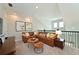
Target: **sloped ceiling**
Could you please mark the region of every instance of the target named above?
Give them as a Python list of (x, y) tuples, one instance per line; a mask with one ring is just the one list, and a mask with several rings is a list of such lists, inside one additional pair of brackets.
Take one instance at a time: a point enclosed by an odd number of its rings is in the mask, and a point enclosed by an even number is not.
[[(25, 21), (25, 20), (27, 16), (31, 16), (32, 18), (33, 23), (35, 26), (32, 27), (39, 27), (39, 28), (42, 28), (45, 27), (46, 29), (51, 29), (52, 27), (51, 26), (52, 24), (51, 24), (51, 21), (53, 21), (53, 20), (61, 17), (61, 13), (59, 7), (57, 3), (12, 3), (13, 4), (13, 7), (10, 7), (8, 6), (8, 3), (5, 4), (3, 4), (4, 9), (6, 11), (7, 15), (18, 15), (20, 17), (19, 19)], [(37, 23), (39, 23), (39, 25), (37, 25), (35, 21), (37, 21)], [(35, 8), (36, 6), (38, 6), (38, 8)], [(41, 25), (40, 25), (41, 24)], [(39, 26), (40, 26), (40, 27)]]
[[(55, 3), (13, 3), (13, 7), (9, 7), (8, 4), (4, 4), (5, 10), (8, 12), (6, 13), (10, 13), (14, 12), (12, 13), (16, 12), (15, 13), (20, 15), (24, 17), (29, 16), (35, 17), (41, 19), (39, 18), (46, 19), (50, 19), (61, 16), (61, 15), (58, 5)], [(34, 8), (37, 6), (38, 6), (38, 8)]]

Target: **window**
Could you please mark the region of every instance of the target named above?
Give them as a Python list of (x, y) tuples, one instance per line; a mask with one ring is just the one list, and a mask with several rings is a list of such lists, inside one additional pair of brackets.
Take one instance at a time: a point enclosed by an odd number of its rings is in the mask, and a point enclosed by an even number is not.
[(59, 28), (60, 30), (64, 30), (65, 29), (64, 24), (64, 23), (63, 19), (58, 19), (60, 20), (56, 20), (52, 21), (52, 29), (55, 29)]
[(54, 23), (54, 28), (57, 28), (57, 23)]
[(64, 27), (64, 23), (63, 22), (59, 22), (59, 27)]

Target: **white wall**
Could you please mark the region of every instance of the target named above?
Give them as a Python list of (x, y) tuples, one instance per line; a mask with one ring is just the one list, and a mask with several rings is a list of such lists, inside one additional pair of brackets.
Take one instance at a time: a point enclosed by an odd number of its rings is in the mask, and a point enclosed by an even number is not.
[(73, 30), (71, 31), (76, 30), (74, 31), (78, 30), (79, 32), (79, 4), (77, 3), (67, 3), (63, 4), (59, 4), (60, 9), (63, 17), (63, 19), (65, 23), (65, 29), (68, 30)]
[(5, 18), (5, 12), (3, 6), (3, 4), (0, 4), (0, 16), (3, 20), (3, 34), (6, 33), (7, 33), (7, 22)]
[[(7, 32), (8, 36), (15, 36), (16, 40), (21, 40), (22, 36), (21, 37), (22, 33), (21, 32), (17, 32), (16, 29), (16, 24), (15, 26), (16, 21), (22, 21), (22, 18), (17, 14), (13, 13), (13, 11), (10, 12), (9, 11), (7, 12), (6, 10), (6, 12), (7, 18), (6, 16), (7, 24)], [(9, 14), (7, 13), (9, 12)]]
[(48, 30), (52, 29), (51, 26), (51, 21), (55, 18), (57, 18), (61, 16), (61, 14), (57, 4), (44, 4), (46, 5), (42, 4), (39, 4), (40, 7), (38, 9), (32, 8), (32, 4), (31, 7), (29, 4), (29, 8), (25, 3), (24, 5), (26, 6), (22, 7), (20, 7), (22, 6), (17, 4), (15, 7), (11, 8), (6, 5), (8, 4), (4, 4), (3, 8), (4, 12), (3, 15), (4, 13), (3, 17), (4, 15), (3, 19), (4, 17), (4, 24), (3, 29), (4, 27), (3, 32), (3, 33), (7, 33), (8, 35), (6, 36), (15, 36), (17, 40), (20, 40), (21, 38), (21, 32), (16, 32), (15, 23), (17, 21), (25, 21), (25, 19), (27, 16), (31, 16), (32, 18), (33, 23), (32, 21), (33, 26), (32, 24), (33, 28), (33, 31), (47, 29)]
[(0, 17), (2, 17), (2, 4), (0, 4)]
[[(32, 13), (33, 23), (34, 24), (33, 29), (37, 28), (38, 29), (43, 30), (44, 29), (48, 30), (52, 30), (52, 21), (56, 18), (60, 18), (61, 17), (61, 13), (59, 8), (57, 4), (39, 4), (38, 6), (40, 7), (37, 9), (33, 9), (33, 11), (32, 11), (29, 9), (30, 10), (28, 14), (30, 15), (30, 11)], [(26, 12), (26, 14), (27, 14), (27, 13)], [(36, 24), (37, 24), (37, 25), (36, 26)]]
[(3, 34), (5, 34), (5, 36), (15, 36), (17, 40), (18, 39), (21, 39), (21, 33), (20, 32), (16, 32), (15, 27), (15, 21), (17, 21), (18, 19), (21, 20), (17, 17), (20, 17), (12, 14), (13, 13), (10, 13), (14, 11), (9, 12), (9, 9), (7, 12), (7, 10), (4, 6), (4, 4), (0, 4), (0, 16), (3, 20)]
[[(22, 3), (18, 4), (14, 4), (14, 6), (12, 10), (13, 10), (17, 11), (15, 12), (21, 14), (23, 17), (24, 15), (24, 19), (26, 16), (31, 16), (33, 19), (33, 23), (35, 27), (33, 27), (34, 30), (37, 26), (37, 29), (44, 29), (44, 28), (48, 30), (51, 30), (52, 29), (51, 22), (54, 18), (62, 17), (61, 16), (61, 14), (57, 3), (36, 3), (38, 4), (34, 3), (29, 3), (23, 4), (25, 3), (21, 4)], [(35, 8), (35, 6), (38, 6), (38, 8)], [(11, 8), (10, 7), (10, 9), (11, 9)], [(35, 22), (34, 23), (34, 21), (35, 21)], [(35, 25), (36, 24), (38, 25)]]

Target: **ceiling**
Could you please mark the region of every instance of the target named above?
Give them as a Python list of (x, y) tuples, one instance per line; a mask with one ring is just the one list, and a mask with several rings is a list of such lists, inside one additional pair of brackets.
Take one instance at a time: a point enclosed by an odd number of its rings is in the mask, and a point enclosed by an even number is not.
[[(5, 5), (4, 3), (5, 10), (6, 10), (8, 14), (15, 13), (25, 18), (27, 16), (31, 16), (36, 18), (45, 20), (46, 19), (50, 19), (60, 17), (61, 15), (59, 8), (57, 3), (13, 3), (13, 7), (9, 7), (7, 3)], [(38, 8), (35, 7), (38, 6)]]

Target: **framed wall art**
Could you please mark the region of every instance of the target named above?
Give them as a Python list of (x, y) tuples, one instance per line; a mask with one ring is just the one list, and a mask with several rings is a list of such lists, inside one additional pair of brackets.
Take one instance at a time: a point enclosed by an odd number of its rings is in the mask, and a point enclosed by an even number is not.
[(15, 28), (16, 26), (16, 31), (25, 31), (25, 22), (21, 21), (16, 21), (16, 22), (15, 26), (16, 24)]
[(26, 24), (26, 31), (31, 31), (32, 29), (32, 23), (28, 22), (24, 23)]

